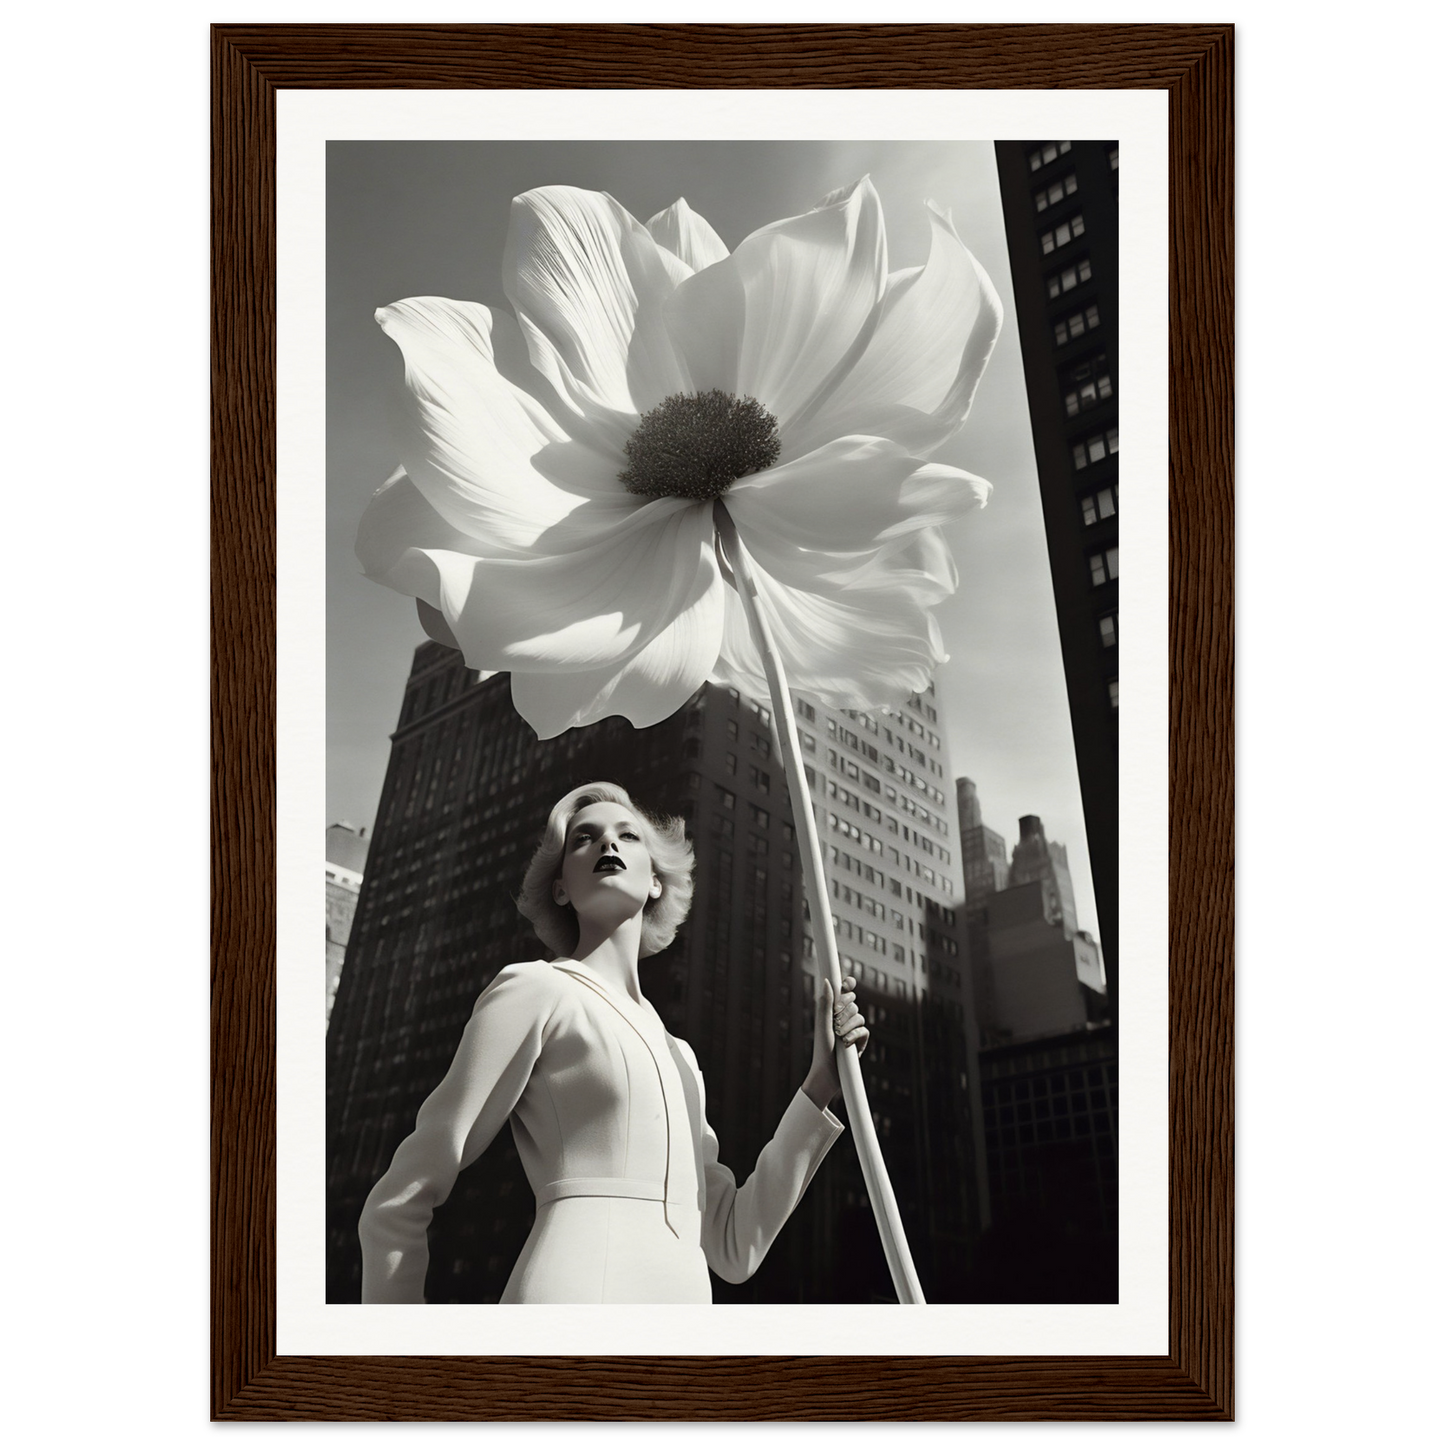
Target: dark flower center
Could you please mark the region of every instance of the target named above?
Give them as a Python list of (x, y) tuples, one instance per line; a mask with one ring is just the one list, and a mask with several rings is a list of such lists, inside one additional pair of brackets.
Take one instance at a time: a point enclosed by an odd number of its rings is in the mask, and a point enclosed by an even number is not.
[(739, 478), (765, 469), (777, 461), (781, 448), (775, 418), (755, 399), (713, 390), (698, 394), (673, 394), (644, 416), (625, 447), (629, 465), (618, 478), (634, 494), (656, 498), (673, 496), (702, 501), (717, 499)]

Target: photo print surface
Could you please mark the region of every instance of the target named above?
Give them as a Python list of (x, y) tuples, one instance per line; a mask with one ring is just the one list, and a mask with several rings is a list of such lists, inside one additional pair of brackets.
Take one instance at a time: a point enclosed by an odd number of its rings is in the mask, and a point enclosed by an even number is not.
[[(437, 297), (516, 316), (519, 199), (554, 186), (606, 197), (698, 276), (765, 228), (845, 204), (851, 245), (871, 225), (877, 294), (856, 302), (846, 276), (765, 270), (772, 342), (749, 360), (763, 403), (789, 409), (739, 482), (763, 490), (770, 470), (802, 473), (793, 498), (756, 531), (760, 564), (845, 545), (868, 522), (883, 586), (856, 589), (877, 614), (855, 619), (851, 671), (868, 676), (910, 658), (917, 684), (885, 707), (856, 705), (839, 675), (807, 671), (809, 630), (826, 631), (826, 616), (797, 613), (793, 703), (838, 950), (871, 1036), (861, 1062), (874, 1127), (925, 1297), (931, 1304), (1111, 1303), (1118, 1298), (1117, 840), (1118, 820), (1118, 147), (1110, 142), (629, 141), (331, 141), (326, 157), (326, 751), (327, 760), (326, 1299), (340, 1305), (362, 1299), (361, 1207), (452, 1062), (479, 997), (506, 966), (551, 956), (516, 902), (551, 806), (574, 786), (615, 781), (650, 813), (681, 819), (696, 855), (692, 909), (670, 945), (640, 963), (641, 989), (661, 1026), (695, 1055), (721, 1162), (746, 1181), (810, 1068), (820, 955), (774, 707), (737, 647), (681, 695), (617, 692), (644, 726), (609, 711), (604, 691), (529, 684), (466, 655), (467, 629), (509, 626), (516, 645), (612, 614), (571, 600), (607, 591), (582, 559), (554, 570), (549, 587), (467, 610), (454, 589), (424, 631), (403, 564), (364, 533), (408, 448), (419, 404), (467, 406), (403, 362), (397, 303)], [(997, 293), (1001, 326), (962, 424), (919, 439), (889, 407), (883, 370), (848, 390), (881, 309), (928, 267), (941, 226), (952, 232)], [(706, 1283), (714, 1304), (885, 1304), (896, 1297), (855, 1150), (847, 1135), (828, 1150), (750, 1275)], [(501, 1301), (540, 1207), (506, 1125), (451, 1187), (428, 1229), (424, 1298), (433, 1305)], [(633, 441), (666, 384), (638, 374), (637, 348), (619, 347), (617, 375), (579, 377), (578, 359), (519, 329), (533, 407), (622, 418), (592, 449), (620, 463), (600, 470), (561, 456), (554, 477), (602, 514), (648, 503), (622, 479), (638, 452), (650, 477), (671, 473)], [(897, 326), (914, 418), (942, 408), (959, 365), (942, 312)], [(713, 295), (665, 339), (694, 358), (747, 349)], [(550, 547), (566, 519), (522, 510), (513, 534), (480, 538), (525, 563), (529, 536)], [(978, 479), (969, 506), (928, 497), (958, 475)], [(465, 533), (467, 479), (458, 461), (448, 524)], [(490, 455), (457, 423), (456, 443), (485, 471)], [(937, 625), (920, 646), (905, 621), (924, 606)], [(675, 530), (695, 527), (702, 496), (679, 508)], [(693, 595), (668, 602), (677, 618), (704, 604)], [(494, 464), (516, 439), (496, 436)]]

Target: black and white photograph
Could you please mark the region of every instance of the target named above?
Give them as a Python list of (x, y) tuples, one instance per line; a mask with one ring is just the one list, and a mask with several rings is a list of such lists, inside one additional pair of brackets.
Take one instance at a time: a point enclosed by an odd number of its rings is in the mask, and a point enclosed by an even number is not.
[(1118, 845), (1119, 527), (1119, 141), (1063, 137), (969, 141), (332, 140), (326, 147), (326, 1299), (329, 1304), (1115, 1304), (1119, 1293)]

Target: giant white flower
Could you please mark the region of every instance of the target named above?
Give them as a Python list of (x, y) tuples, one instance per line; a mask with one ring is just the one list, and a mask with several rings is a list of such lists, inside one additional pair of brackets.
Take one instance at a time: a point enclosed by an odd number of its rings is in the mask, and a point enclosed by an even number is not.
[(721, 499), (752, 557), (764, 608), (792, 685), (840, 708), (896, 705), (925, 685), (944, 655), (931, 609), (958, 581), (940, 527), (988, 498), (987, 482), (928, 459), (962, 424), (1001, 324), (998, 295), (943, 211), (930, 204), (931, 249), (925, 266), (889, 273), (881, 202), (867, 178), (806, 212), (755, 231), (730, 254), (710, 225), (680, 200), (643, 226), (607, 194), (547, 186), (514, 199), (502, 283), (516, 316), (475, 303), (419, 296), (382, 309), (376, 318), (403, 353), (409, 402), (398, 471), (369, 504), (356, 546), (366, 575), (416, 599), (429, 634), (460, 648), (471, 668), (510, 672), (515, 706), (543, 738), (616, 713), (643, 727), (668, 717), (710, 676), (766, 697), (764, 671), (739, 601), (717, 564), (713, 507)]

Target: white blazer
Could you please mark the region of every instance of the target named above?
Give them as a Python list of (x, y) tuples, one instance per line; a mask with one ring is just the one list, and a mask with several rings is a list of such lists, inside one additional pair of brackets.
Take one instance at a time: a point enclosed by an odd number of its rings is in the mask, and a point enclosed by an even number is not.
[(718, 1159), (718, 1140), (706, 1121), (704, 1085), (692, 1049), (666, 1032), (654, 1009), (612, 989), (593, 970), (573, 960), (519, 963), (503, 969), (478, 1000), (447, 1075), (420, 1108), (415, 1127), (366, 1201), (360, 1221), (364, 1303), (421, 1303), (427, 1266), (427, 1226), (461, 1170), (481, 1155), (508, 1117), (538, 1207), (533, 1229), (502, 1298), (503, 1302), (712, 1302), (708, 1267), (732, 1283), (752, 1276), (843, 1126), (799, 1091), (743, 1186)]

